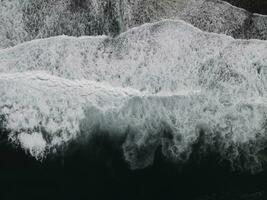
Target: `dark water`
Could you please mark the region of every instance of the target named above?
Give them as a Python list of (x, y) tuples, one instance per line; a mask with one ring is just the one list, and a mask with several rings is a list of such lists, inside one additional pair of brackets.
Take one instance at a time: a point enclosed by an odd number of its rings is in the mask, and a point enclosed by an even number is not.
[(49, 200), (58, 199), (71, 200), (78, 199), (123, 199), (172, 199), (221, 200), (261, 200), (267, 199), (267, 173), (265, 172), (255, 175), (248, 173), (239, 173), (231, 171), (227, 162), (218, 162), (219, 158), (215, 155), (211, 154), (200, 159), (194, 152), (189, 162), (183, 165), (171, 164), (160, 155), (160, 149), (157, 153), (154, 165), (146, 169), (142, 170), (132, 171), (124, 161), (119, 149), (116, 148), (108, 138), (97, 138), (91, 144), (83, 145), (73, 144), (64, 154), (39, 162), (28, 156), (22, 151), (15, 149), (2, 138), (0, 148), (0, 175), (1, 179), (0, 188), (0, 200), (35, 199), (44, 199)]
[(267, 14), (267, 1), (265, 0), (224, 0), (230, 3), (235, 6), (243, 8), (249, 11), (254, 13)]

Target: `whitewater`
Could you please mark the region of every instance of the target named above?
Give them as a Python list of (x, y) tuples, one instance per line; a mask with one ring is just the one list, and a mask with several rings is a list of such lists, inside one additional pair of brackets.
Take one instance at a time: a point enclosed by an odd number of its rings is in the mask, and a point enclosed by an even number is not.
[(183, 21), (177, 20), (164, 20), (157, 22), (143, 25), (129, 30), (114, 38), (106, 36), (88, 36), (78, 37), (60, 36), (30, 41), (0, 51), (0, 120), (1, 134), (7, 134), (9, 141), (37, 159), (42, 160), (68, 146), (73, 140), (86, 144), (96, 134), (106, 133), (112, 138), (122, 138), (121, 150), (125, 159), (132, 169), (141, 169), (153, 164), (156, 150), (160, 148), (163, 156), (172, 162), (182, 164), (189, 159), (193, 147), (199, 140), (203, 140), (201, 153), (205, 154), (210, 150), (219, 154), (221, 158), (229, 161), (234, 169), (257, 171), (261, 170), (265, 160), (263, 153), (267, 145), (267, 42), (262, 40), (243, 40), (220, 34), (204, 32)]
[(11, 0), (1, 2), (0, 7), (0, 49), (10, 47), (27, 41), (59, 35), (79, 36), (84, 35), (107, 35), (116, 36), (134, 27), (137, 27), (145, 23), (151, 23), (166, 19), (174, 19), (183, 20), (204, 31), (225, 34), (238, 39), (258, 39), (267, 40), (267, 19), (266, 15), (256, 14), (234, 6), (226, 2), (218, 0), (166, 0), (162, 1), (152, 0), (115, 0), (110, 2), (110, 6), (107, 8), (109, 0), (87, 0), (81, 5), (76, 5), (74, 0), (55, 0), (47, 2), (40, 0), (30, 1), (32, 0)]

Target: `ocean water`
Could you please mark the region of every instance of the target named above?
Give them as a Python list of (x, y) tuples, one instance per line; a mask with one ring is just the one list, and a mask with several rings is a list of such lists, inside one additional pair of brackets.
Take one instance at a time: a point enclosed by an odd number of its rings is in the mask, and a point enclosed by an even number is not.
[(177, 199), (196, 199), (200, 200), (213, 199), (237, 200), (266, 199), (266, 186), (267, 176), (265, 172), (254, 175), (247, 173), (240, 173), (229, 170), (229, 163), (217, 162), (221, 158), (213, 154), (199, 159), (197, 149), (190, 162), (183, 166), (173, 164), (165, 160), (158, 150), (155, 160), (154, 165), (145, 169), (133, 171), (126, 165), (119, 150), (113, 147), (112, 144), (108, 138), (96, 138), (93, 145), (81, 146), (72, 147), (71, 154), (67, 156), (62, 155), (46, 160), (41, 163), (28, 156), (22, 151), (15, 150), (10, 144), (6, 145), (1, 144), (1, 185), (1, 199), (105, 199), (109, 198), (124, 199), (164, 199), (168, 198)]
[[(0, 199), (108, 199), (192, 199), (196, 200), (215, 199), (239, 200), (267, 199), (267, 176), (266, 172), (267, 150), (267, 65), (266, 16), (252, 13), (222, 1), (201, 0), (197, 1), (172, 1), (168, 0), (156, 3), (152, 1), (87, 1), (69, 1), (64, 4), (60, 1), (38, 3), (24, 0), (16, 3), (12, 1), (1, 1), (0, 9), (19, 14), (13, 19), (22, 26), (14, 26), (11, 15), (4, 11), (0, 20), (0, 44), (0, 118)], [(77, 18), (67, 20), (69, 24), (68, 29), (63, 26), (62, 30), (72, 31), (65, 35), (54, 30), (54, 18), (50, 18), (46, 12), (60, 9), (51, 16), (56, 17), (62, 10)], [(88, 9), (97, 18), (82, 18)], [(84, 23), (97, 32), (83, 32)], [(129, 14), (129, 8), (135, 8), (126, 19), (123, 11)], [(78, 28), (71, 24), (77, 20), (81, 23)], [(100, 21), (104, 26), (96, 28)], [(32, 14), (35, 20), (27, 18)], [(38, 17), (45, 21), (36, 21)]]
[[(113, 1), (107, 0), (11, 0), (2, 0), (0, 7), (0, 48), (5, 48), (36, 39), (45, 38), (61, 35), (75, 36), (94, 35), (108, 35), (114, 37), (134, 27), (140, 26), (145, 23), (152, 23), (164, 19), (181, 19), (204, 31), (226, 34), (235, 38), (246, 39), (267, 39), (267, 18), (263, 12), (256, 12), (265, 9), (266, 5), (265, 1), (259, 0), (255, 1), (249, 0), (233, 1), (229, 0), (233, 5), (221, 0), (165, 0), (161, 1), (153, 0), (115, 0)], [(243, 10), (243, 6), (253, 8), (248, 10)]]

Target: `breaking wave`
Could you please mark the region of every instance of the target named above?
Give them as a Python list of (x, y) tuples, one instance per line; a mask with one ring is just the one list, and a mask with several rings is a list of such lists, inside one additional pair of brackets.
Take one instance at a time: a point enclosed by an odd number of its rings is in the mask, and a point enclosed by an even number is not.
[(215, 152), (224, 160), (230, 161), (232, 169), (257, 171), (261, 170), (266, 158), (267, 110), (267, 69), (267, 42), (256, 40), (236, 40), (227, 36), (203, 32), (182, 21), (166, 20), (132, 29), (115, 38), (110, 38), (105, 36), (76, 38), (63, 36), (33, 41), (0, 51), (0, 96), (1, 134), (6, 134), (10, 141), (23, 149), (39, 161), (50, 155), (57, 154), (63, 147), (67, 149), (70, 143), (75, 142), (86, 145), (97, 134), (104, 134), (120, 142), (115, 142), (132, 169), (141, 169), (153, 164), (155, 153), (160, 148), (163, 157), (172, 162), (182, 164), (188, 160), (197, 145), (200, 156), (210, 152)]

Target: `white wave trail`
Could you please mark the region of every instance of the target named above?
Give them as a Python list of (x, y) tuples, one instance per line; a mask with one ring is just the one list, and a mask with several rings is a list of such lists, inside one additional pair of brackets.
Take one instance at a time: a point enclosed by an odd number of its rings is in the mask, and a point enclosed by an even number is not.
[(165, 21), (144, 25), (129, 31), (114, 39), (106, 37), (88, 37), (76, 38), (63, 36), (29, 42), (12, 48), (0, 51), (0, 113), (3, 126), (7, 131), (11, 140), (28, 151), (35, 157), (40, 159), (57, 148), (81, 137), (86, 137), (89, 141), (92, 134), (104, 132), (124, 138), (123, 149), (125, 158), (133, 169), (145, 167), (152, 164), (155, 151), (161, 145), (163, 155), (174, 161), (185, 161), (190, 156), (193, 146), (204, 132), (205, 144), (238, 167), (242, 163), (245, 168), (254, 170), (262, 165), (258, 153), (266, 147), (267, 95), (267, 42), (256, 40), (236, 40), (227, 36), (203, 32), (181, 21)]

